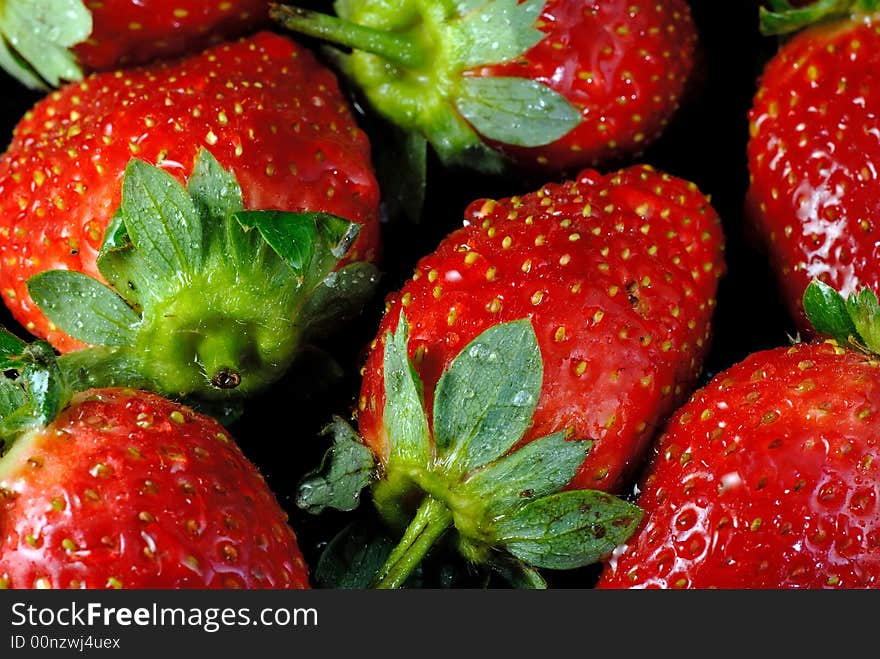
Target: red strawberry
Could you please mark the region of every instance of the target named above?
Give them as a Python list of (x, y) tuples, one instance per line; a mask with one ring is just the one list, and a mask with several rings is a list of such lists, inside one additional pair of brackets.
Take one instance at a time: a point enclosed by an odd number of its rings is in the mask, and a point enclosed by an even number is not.
[(268, 2), (264, 0), (228, 0), (204, 3), (184, 3), (172, 0), (117, 0), (110, 2), (103, 0), (83, 0), (92, 17), (93, 29), (88, 39), (73, 49), (79, 63), (88, 71), (107, 70), (197, 51), (228, 38), (245, 34), (268, 23)]
[[(724, 270), (719, 219), (706, 198), (691, 184), (640, 165), (604, 177), (591, 169), (564, 184), (550, 184), (533, 193), (507, 199), (474, 201), (465, 213), (465, 227), (454, 232), (418, 264), (414, 277), (390, 298), (378, 337), (395, 327), (403, 310), (411, 324), (409, 352), (425, 385), (425, 401), (431, 402), (437, 380), (456, 354), (478, 334), (494, 324), (524, 318), (532, 319), (545, 365), (543, 391), (525, 441), (564, 429), (570, 437), (594, 440), (594, 445), (571, 486), (618, 492), (636, 467), (658, 424), (696, 381), (709, 340), (709, 326), (718, 280)], [(362, 436), (380, 458), (387, 455), (382, 341), (375, 342), (366, 362), (357, 423)]]
[[(159, 347), (154, 341), (218, 332), (226, 343), (220, 366), (241, 372), (242, 362), (278, 371), (303, 335), (308, 317), (334, 313), (328, 299), (345, 294), (347, 277), (337, 277), (323, 299), (304, 309), (303, 304), (333, 268), (375, 260), (378, 242), (378, 187), (372, 170), (368, 140), (358, 128), (332, 74), (308, 52), (282, 36), (264, 32), (248, 39), (224, 45), (185, 60), (119, 73), (98, 74), (48, 95), (22, 119), (0, 163), (0, 289), (14, 316), (29, 330), (64, 351), (91, 345), (127, 345), (133, 341), (83, 331), (83, 318), (65, 322), (62, 315), (77, 310), (68, 300), (83, 291), (68, 277), (65, 289), (47, 298), (44, 285), (39, 300), (55, 324), (35, 307), (29, 278), (56, 268), (78, 272), (112, 283), (136, 312), (154, 316), (137, 325), (139, 347), (179, 360), (167, 370), (173, 374), (193, 363), (192, 349), (184, 345)], [(346, 226), (278, 229), (269, 244), (293, 270), (259, 257), (260, 244), (228, 233), (226, 221), (243, 208), (322, 212), (349, 219), (359, 233), (350, 252), (344, 251), (351, 235)], [(186, 218), (166, 194), (180, 186), (167, 176), (157, 178), (142, 166), (130, 186), (127, 208), (123, 178), (132, 159), (156, 166), (180, 182), (189, 180), (200, 153), (206, 148), (238, 181), (206, 162), (196, 190), (174, 192), (179, 202), (193, 209)], [(143, 252), (134, 265), (114, 263), (131, 246)], [(161, 390), (170, 394), (184, 393), (190, 385), (170, 384)], [(123, 312), (116, 325), (133, 325)], [(119, 231), (130, 234), (127, 244), (119, 243)], [(228, 330), (248, 335), (230, 340)], [(208, 369), (195, 379), (214, 378)], [(210, 200), (222, 208), (204, 210)], [(233, 234), (243, 229), (232, 219)], [(112, 232), (104, 233), (116, 213)], [(156, 244), (155, 230), (165, 237)], [(155, 278), (161, 270), (165, 285)], [(214, 210), (224, 218), (209, 217)]]
[[(308, 571), (286, 515), (261, 475), (222, 426), (212, 419), (152, 393), (123, 389), (92, 390), (73, 394), (62, 389), (53, 391), (59, 398), (35, 396), (17, 407), (5, 399), (0, 414), (6, 451), (0, 461), (0, 588), (309, 588)], [(21, 373), (27, 380), (29, 367), (45, 375), (44, 360), (52, 361), (50, 347), (31, 347), (32, 362)], [(16, 390), (24, 398), (28, 383), (19, 389), (8, 379), (3, 391)], [(58, 374), (49, 368), (49, 382)]]
[(696, 381), (705, 354), (718, 280), (724, 270), (719, 218), (696, 186), (641, 165), (606, 176), (587, 169), (576, 179), (514, 198), (476, 200), (465, 212), (465, 223), (418, 263), (414, 277), (392, 296), (365, 365), (357, 418), (360, 439), (338, 422), (329, 474), (302, 483), (298, 503), (303, 508), (345, 507), (357, 502), (351, 491), (369, 481), (357, 465), (372, 465), (365, 443), (379, 464), (370, 492), (380, 516), (392, 527), (409, 527), (372, 582), (377, 587), (399, 587), (430, 546), (453, 527), (456, 547), (469, 561), (510, 574), (512, 554), (517, 585), (542, 585), (533, 568), (568, 569), (596, 562), (628, 537), (640, 518), (636, 509), (611, 494), (622, 491), (640, 464), (656, 428)]
[[(609, 561), (598, 584), (599, 588), (877, 588), (880, 582), (880, 509), (877, 504), (880, 478), (880, 372), (876, 354), (862, 352), (877, 349), (877, 298), (866, 290), (845, 302), (830, 289), (817, 283), (810, 287), (804, 303), (820, 334), (835, 333), (841, 341), (803, 343), (756, 353), (718, 375), (677, 412), (659, 441), (636, 502), (646, 512), (637, 534)], [(859, 352), (844, 344), (854, 340), (861, 346)]]
[(521, 168), (541, 172), (575, 172), (580, 168), (635, 156), (657, 137), (677, 108), (692, 68), (697, 35), (687, 3), (681, 0), (639, 0), (591, 2), (580, 0), (481, 0), (464, 3), (430, 3), (408, 0), (380, 6), (366, 1), (336, 2), (337, 18), (283, 5), (273, 6), (271, 16), (287, 28), (355, 48), (350, 55), (339, 55), (340, 66), (360, 87), (374, 110), (404, 129), (428, 140), (444, 163), (496, 172), (513, 162)]
[(226, 39), (244, 35), (268, 24), (268, 2), (264, 0), (226, 0), (215, 2), (183, 3), (171, 0), (58, 0), (50, 10), (32, 7), (31, 0), (8, 0), (0, 20), (0, 56), (0, 65), (26, 85), (35, 88), (58, 85), (63, 81), (79, 81), (83, 70), (87, 72), (114, 69), (198, 51)]
[(801, 304), (801, 293), (814, 277), (848, 293), (862, 286), (875, 287), (880, 283), (876, 249), (880, 236), (875, 217), (880, 204), (880, 188), (876, 166), (880, 150), (875, 118), (880, 106), (877, 68), (880, 62), (880, 26), (874, 13), (863, 13), (861, 8), (876, 7), (876, 2), (826, 2), (804, 9), (765, 14), (765, 27), (779, 31), (822, 19), (845, 16), (811, 27), (784, 43), (765, 68), (750, 114), (751, 130), (748, 152), (751, 183), (748, 195), (749, 212), (778, 276), (779, 288), (800, 330), (809, 331)]

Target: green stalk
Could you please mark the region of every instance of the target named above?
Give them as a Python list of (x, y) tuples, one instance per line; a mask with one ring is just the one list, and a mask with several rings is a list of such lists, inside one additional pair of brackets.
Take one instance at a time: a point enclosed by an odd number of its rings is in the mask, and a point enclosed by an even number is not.
[(272, 5), (270, 9), (270, 17), (287, 29), (344, 46), (371, 53), (382, 57), (394, 64), (407, 68), (418, 68), (426, 62), (426, 54), (414, 40), (404, 35), (363, 26), (337, 17), (287, 5)]
[(372, 583), (372, 587), (378, 589), (399, 589), (435, 543), (452, 523), (453, 519), (452, 513), (444, 503), (428, 494), (423, 501), (402, 539), (389, 556)]
[(784, 0), (777, 0), (771, 3), (773, 9), (769, 10), (762, 7), (760, 11), (760, 27), (762, 34), (769, 36), (788, 34), (827, 20), (846, 17), (855, 13), (870, 13), (880, 9), (880, 0), (818, 0), (804, 7), (795, 8), (788, 2)]

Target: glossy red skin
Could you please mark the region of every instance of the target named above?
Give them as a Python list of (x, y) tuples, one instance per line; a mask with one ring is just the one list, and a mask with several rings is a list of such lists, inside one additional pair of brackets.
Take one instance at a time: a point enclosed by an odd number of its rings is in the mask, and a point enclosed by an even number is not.
[(331, 212), (361, 224), (362, 231), (347, 259), (375, 260), (379, 241), (379, 188), (372, 168), (369, 141), (357, 125), (332, 73), (317, 62), (309, 51), (284, 37), (264, 31), (247, 39), (217, 47), (187, 60), (117, 73), (94, 74), (81, 84), (69, 85), (38, 102), (16, 127), (11, 145), (0, 159), (0, 293), (17, 320), (33, 334), (45, 338), (63, 352), (83, 346), (50, 324), (29, 298), (25, 280), (41, 271), (60, 268), (81, 271), (99, 278), (96, 261), (106, 227), (121, 200), (121, 180), (129, 158), (136, 157), (161, 166), (183, 182), (189, 176), (200, 148), (208, 148), (222, 166), (233, 171), (242, 187), (245, 208)]
[[(22, 437), (0, 464), (0, 579), (8, 588), (280, 588), (309, 588), (308, 571), (287, 517), (259, 472), (218, 422), (154, 394), (120, 389), (106, 389), (82, 393), (46, 428)], [(65, 540), (76, 544), (65, 549)]]
[(808, 336), (811, 331), (802, 308), (803, 291), (814, 277), (847, 294), (862, 286), (880, 286), (880, 224), (877, 219), (880, 208), (880, 136), (875, 118), (880, 111), (880, 38), (878, 22), (865, 19), (859, 22), (845, 22), (806, 31), (791, 39), (766, 66), (750, 114), (752, 136), (747, 149), (752, 182), (748, 194), (749, 215), (776, 271), (780, 289), (796, 325)]
[(731, 588), (772, 589), (877, 588), (880, 584), (880, 364), (876, 359), (829, 343), (782, 347), (754, 354), (717, 376), (678, 411), (659, 441), (637, 502), (646, 512), (639, 530), (605, 566), (598, 588)]
[(93, 29), (89, 39), (72, 49), (81, 66), (88, 71), (110, 70), (198, 51), (227, 39), (246, 34), (269, 24), (267, 0), (216, 0), (209, 2), (182, 2), (178, 0), (85, 0), (84, 4), (92, 13)]
[[(707, 349), (717, 283), (724, 269), (719, 218), (696, 186), (640, 166), (606, 176), (587, 169), (575, 181), (547, 185), (538, 192), (511, 199), (474, 201), (465, 212), (466, 226), (447, 236), (433, 253), (420, 260), (413, 278), (391, 297), (377, 337), (395, 329), (402, 308), (411, 327), (409, 352), (424, 383), (426, 407), (431, 410), (434, 388), (442, 372), (467, 343), (494, 324), (531, 317), (544, 362), (543, 388), (526, 442), (567, 428), (572, 438), (592, 438), (596, 442), (570, 486), (619, 491), (637, 466), (658, 425), (692, 387)], [(358, 414), (359, 429), (367, 444), (384, 460), (388, 447), (382, 419), (385, 400), (382, 362), (385, 348), (377, 340), (366, 360)]]
[(544, 83), (567, 98), (581, 113), (583, 120), (573, 131), (546, 146), (526, 148), (494, 143), (492, 145), (528, 168), (576, 172), (578, 168), (634, 158), (659, 136), (678, 107), (694, 65), (697, 31), (685, 0), (551, 0), (545, 6), (537, 26), (548, 36), (522, 56), (506, 64), (477, 69), (469, 75), (525, 77)]

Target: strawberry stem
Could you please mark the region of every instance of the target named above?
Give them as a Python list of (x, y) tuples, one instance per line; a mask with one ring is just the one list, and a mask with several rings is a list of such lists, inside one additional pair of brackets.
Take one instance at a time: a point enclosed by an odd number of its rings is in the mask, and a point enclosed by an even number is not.
[(769, 36), (788, 34), (823, 21), (849, 16), (855, 13), (864, 13), (876, 11), (880, 6), (880, 0), (818, 0), (808, 5), (801, 7), (795, 7), (786, 0), (773, 0), (770, 11), (762, 6), (760, 10), (760, 27), (762, 34)]
[(423, 65), (426, 59), (425, 53), (414, 40), (405, 35), (363, 26), (337, 17), (292, 6), (273, 4), (270, 9), (270, 16), (281, 25), (287, 29), (344, 46), (371, 53), (382, 57), (394, 64), (409, 68), (417, 68)]
[(418, 565), (431, 548), (453, 522), (452, 511), (442, 502), (428, 494), (423, 501), (401, 540), (392, 552), (374, 579), (372, 587), (378, 589), (396, 589), (401, 587), (411, 573)]

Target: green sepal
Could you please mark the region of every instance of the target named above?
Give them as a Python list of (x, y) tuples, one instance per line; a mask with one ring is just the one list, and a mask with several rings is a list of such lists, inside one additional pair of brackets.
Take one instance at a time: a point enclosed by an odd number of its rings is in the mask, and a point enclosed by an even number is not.
[(211, 224), (218, 224), (228, 219), (234, 214), (244, 209), (242, 189), (233, 173), (224, 169), (209, 151), (202, 149), (199, 154), (190, 177), (187, 182), (186, 189), (201, 216), (207, 218), (207, 222)]
[[(57, 362), (54, 350), (47, 342), (39, 340), (25, 346), (17, 361), (15, 378), (4, 375), (0, 376), (7, 381), (2, 385), (3, 392), (0, 396), (4, 409), (0, 409), (0, 453), (8, 448), (23, 431), (47, 426), (67, 404), (70, 399), (72, 392)], [(17, 387), (20, 393), (13, 392), (13, 387)]]
[(359, 234), (360, 226), (343, 218), (325, 213), (295, 213), (276, 211), (243, 211), (235, 214), (235, 218), (245, 230), (256, 229), (265, 241), (291, 269), (297, 278), (307, 290), (312, 289), (330, 273), (341, 258), (347, 253)]
[(358, 507), (362, 490), (366, 488), (373, 479), (375, 471), (375, 463), (372, 452), (361, 442), (359, 437), (347, 422), (337, 417), (325, 428), (322, 435), (333, 435), (333, 445), (327, 452), (317, 470), (306, 474), (299, 484), (297, 489), (296, 504), (299, 508), (315, 515), (322, 513), (327, 508), (343, 511), (351, 511)]
[(876, 295), (871, 289), (864, 287), (851, 293), (844, 299), (842, 295), (826, 284), (818, 280), (813, 280), (806, 289), (803, 298), (804, 311), (817, 333), (831, 337), (843, 345), (850, 345), (860, 350), (880, 355), (880, 304)]
[(371, 525), (362, 521), (355, 521), (343, 528), (337, 535), (333, 537), (322, 552), (316, 564), (313, 577), (316, 587), (328, 589), (368, 589), (375, 575), (385, 562), (396, 544), (378, 529)]
[(149, 271), (153, 280), (167, 282), (180, 280), (200, 269), (203, 263), (204, 248), (203, 237), (203, 223), (193, 200), (184, 187), (168, 172), (138, 159), (131, 159), (126, 168), (122, 184), (122, 201), (119, 211), (121, 219), (134, 246), (143, 254), (142, 263)]
[(458, 490), (458, 495), (471, 500), (485, 502), (485, 519), (493, 519), (506, 514), (528, 502), (559, 491), (571, 481), (588, 453), (591, 443), (583, 440), (571, 441), (565, 439), (564, 433), (560, 432), (532, 441), (510, 454), (476, 471), (467, 478)]
[(880, 354), (880, 307), (876, 294), (868, 288), (863, 288), (847, 297), (846, 304), (847, 310), (861, 343), (871, 352), (875, 354)]
[(0, 327), (0, 370), (4, 370), (16, 367), (20, 362), (21, 356), (27, 345), (27, 343), (7, 330), (6, 328)]
[[(268, 386), (288, 370), (307, 340), (316, 338), (357, 313), (374, 292), (378, 274), (374, 265), (355, 261), (336, 271), (358, 234), (360, 225), (329, 214), (242, 211), (242, 192), (232, 173), (223, 169), (206, 148), (201, 150), (186, 188), (164, 170), (135, 159), (128, 163), (122, 185), (122, 202), (108, 227), (96, 265), (109, 287), (83, 274), (60, 272), (45, 273), (32, 281), (33, 294), (47, 315), (66, 333), (94, 346), (126, 348), (126, 377), (147, 388), (195, 404), (211, 400), (211, 407), (222, 407), (231, 398), (243, 398)], [(93, 359), (107, 356), (113, 364), (123, 352), (93, 352), (84, 363), (109, 380), (114, 378)], [(86, 304), (70, 305), (70, 299), (86, 300)]]
[(7, 72), (29, 88), (43, 90), (58, 86), (65, 81), (77, 81), (82, 79), (83, 73), (70, 49), (77, 44), (86, 40), (93, 30), (92, 17), (82, 0), (4, 0), (0, 5), (0, 64)]
[(477, 171), (488, 175), (509, 176), (517, 170), (515, 162), (484, 142), (481, 136), (504, 143), (534, 146), (549, 144), (569, 132), (580, 120), (580, 113), (565, 98), (547, 86), (516, 77), (482, 85), (466, 73), (479, 65), (513, 61), (547, 36), (535, 26), (545, 1), (487, 0), (480, 2), (405, 3), (375, 6), (369, 3), (334, 2), (337, 17), (285, 5), (273, 5), (269, 15), (284, 28), (343, 47), (326, 50), (334, 67), (364, 92), (364, 97), (375, 114), (398, 126), (406, 135), (419, 134), (429, 143), (445, 168)]
[(541, 389), (543, 377), (543, 368), (536, 336), (528, 319), (494, 326), (483, 332), (458, 354), (437, 384), (434, 400), (434, 438), (438, 453), (447, 464), (464, 473), (501, 457), (521, 438), (530, 424)]
[(544, 590), (549, 589), (546, 581), (538, 570), (509, 555), (500, 555), (489, 561), (489, 567), (495, 572), (513, 589)]
[(408, 356), (407, 350), (409, 329), (405, 316), (401, 313), (396, 331), (386, 334), (384, 357), (384, 386), (386, 394), (386, 402), (383, 415), (384, 424), (387, 429), (389, 446), (388, 467), (393, 468), (398, 464), (426, 467), (432, 460), (431, 436), (423, 400), (423, 386)]
[(455, 46), (452, 56), (462, 68), (469, 69), (484, 65), (496, 64), (510, 61), (528, 51), (546, 37), (535, 25), (547, 0), (490, 0), (474, 7), (458, 20), (450, 24), (450, 38)]
[(482, 135), (497, 142), (524, 147), (534, 147), (546, 145), (556, 141), (577, 127), (582, 119), (580, 112), (562, 95), (542, 83), (524, 78), (512, 77), (465, 77), (458, 82), (459, 96), (455, 100), (456, 107), (465, 119)]
[(785, 0), (772, 0), (770, 9), (759, 7), (760, 30), (765, 36), (784, 35), (792, 33), (821, 22), (847, 17), (859, 12), (867, 13), (876, 11), (880, 6), (879, 0), (817, 0), (808, 5), (801, 7), (797, 7)]
[(495, 537), (510, 553), (532, 566), (553, 569), (571, 569), (595, 563), (610, 555), (614, 548), (628, 539), (641, 521), (642, 511), (635, 505), (606, 493), (592, 490), (571, 490), (548, 496), (527, 504), (512, 514), (502, 518), (495, 524)]
[(136, 337), (136, 327), (141, 321), (140, 316), (113, 290), (89, 276), (77, 271), (61, 270), (50, 270), (33, 276), (26, 281), (30, 296), (43, 312), (54, 324), (63, 329), (71, 336), (87, 344), (109, 346), (133, 345)]
[(344, 323), (357, 317), (362, 312), (367, 301), (373, 297), (380, 279), (380, 272), (374, 264), (362, 261), (350, 263), (335, 271), (330, 272), (317, 284), (300, 312), (301, 317), (309, 319), (303, 338), (311, 338), (321, 336), (340, 323)]
[[(458, 353), (436, 387), (432, 429), (426, 428), (420, 387), (407, 358), (407, 324), (402, 314), (396, 331), (385, 340), (385, 426), (390, 452), (380, 479), (373, 484), (373, 500), (382, 518), (396, 529), (409, 519), (403, 537), (377, 576), (374, 587), (397, 588), (435, 542), (453, 526), (459, 551), (469, 562), (488, 566), (514, 558), (524, 564), (514, 575), (524, 586), (539, 587), (543, 580), (534, 568), (568, 569), (597, 562), (631, 534), (640, 518), (640, 509), (610, 494), (584, 490), (564, 491), (582, 465), (592, 442), (566, 439), (564, 432), (533, 440), (513, 449), (529, 427), (540, 393), (543, 368), (535, 333), (528, 318), (489, 327)], [(400, 458), (398, 439), (404, 438), (411, 455)]]
[(808, 319), (818, 333), (829, 336), (843, 345), (849, 343), (852, 338), (856, 336), (857, 330), (849, 314), (846, 301), (842, 295), (830, 286), (819, 280), (814, 280), (806, 287), (803, 299), (803, 306)]

